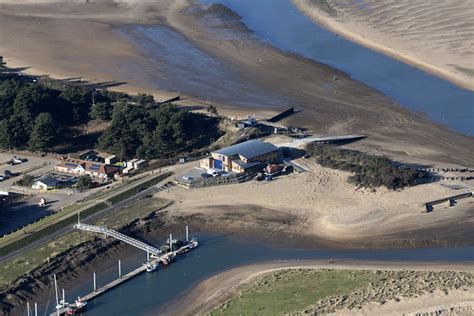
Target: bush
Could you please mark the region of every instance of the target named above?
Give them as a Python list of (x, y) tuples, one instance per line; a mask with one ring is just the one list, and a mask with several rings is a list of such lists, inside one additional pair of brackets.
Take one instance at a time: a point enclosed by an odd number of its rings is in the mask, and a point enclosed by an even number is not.
[(355, 174), (349, 177), (349, 182), (365, 187), (376, 187), (385, 186), (389, 189), (393, 190), (414, 185), (422, 178), (426, 176), (425, 172), (395, 166), (391, 160), (385, 157), (373, 156), (358, 151), (343, 149), (328, 145), (310, 144), (306, 149), (309, 154), (315, 158), (318, 163), (325, 167), (352, 172)]
[(35, 180), (35, 178), (33, 176), (25, 174), (21, 179), (17, 181), (17, 185), (21, 186), (30, 187), (32, 186)]
[(92, 185), (92, 178), (86, 175), (85, 176), (81, 176), (77, 179), (76, 186), (79, 189), (87, 189), (91, 187)]

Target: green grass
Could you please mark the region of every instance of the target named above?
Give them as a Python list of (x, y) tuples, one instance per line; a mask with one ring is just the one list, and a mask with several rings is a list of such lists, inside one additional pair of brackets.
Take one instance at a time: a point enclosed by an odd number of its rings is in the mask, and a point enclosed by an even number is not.
[[(58, 237), (34, 249), (27, 251), (21, 255), (6, 261), (0, 265), (0, 288), (5, 287), (8, 283), (29, 272), (35, 268), (53, 258), (57, 255), (66, 250), (81, 243), (92, 239), (98, 235), (78, 231), (74, 231)], [(107, 227), (118, 229), (131, 222), (136, 219), (144, 218), (156, 210), (166, 205), (169, 201), (155, 198), (144, 200), (122, 208), (118, 211), (112, 214), (105, 216), (92, 223), (98, 225), (107, 225)]]
[[(26, 246), (35, 241), (51, 234), (64, 227), (72, 224), (77, 221), (77, 216), (70, 216), (66, 218), (54, 223), (51, 221), (49, 221), (49, 225), (39, 230), (29, 233), (23, 233), (24, 237), (11, 242), (4, 246), (0, 247), (0, 256), (4, 256), (16, 250)], [(81, 216), (86, 217), (106, 208), (108, 206), (104, 203), (99, 203), (93, 206), (92, 206), (81, 212)]]
[(172, 174), (171, 172), (166, 172), (141, 184), (123, 192), (112, 197), (107, 200), (114, 204), (131, 197), (143, 190), (149, 188), (154, 185), (158, 183)]
[[(24, 230), (18, 231), (0, 239), (0, 256), (3, 256), (23, 247), (36, 240), (44, 237), (52, 233), (65, 226), (73, 224), (77, 219), (76, 214), (75, 214), (78, 209), (92, 203), (92, 201), (83, 205), (74, 204), (67, 207), (62, 211), (58, 212), (26, 227)], [(109, 201), (113, 204), (117, 203), (133, 196), (143, 189), (146, 189), (156, 184), (172, 174), (170, 171), (159, 175), (110, 198)], [(84, 218), (106, 208), (106, 204), (101, 202), (91, 206), (81, 212), (81, 218)]]
[(49, 216), (43, 218), (35, 222), (30, 224), (23, 229), (10, 234), (0, 239), (0, 247), (4, 248), (3, 247), (20, 239), (25, 238), (25, 234), (31, 234), (37, 232), (54, 223), (61, 219), (60, 218), (72, 213), (76, 212), (78, 209), (86, 207), (89, 204), (78, 204), (74, 203), (65, 207), (62, 211), (56, 212)]
[(366, 271), (334, 270), (287, 269), (265, 275), (257, 279), (249, 285), (245, 285), (243, 289), (238, 293), (237, 297), (231, 299), (211, 311), (210, 315), (279, 315), (292, 312), (302, 311), (311, 305), (315, 304), (322, 299), (334, 295), (348, 294), (359, 288), (367, 286), (374, 278), (373, 274)]

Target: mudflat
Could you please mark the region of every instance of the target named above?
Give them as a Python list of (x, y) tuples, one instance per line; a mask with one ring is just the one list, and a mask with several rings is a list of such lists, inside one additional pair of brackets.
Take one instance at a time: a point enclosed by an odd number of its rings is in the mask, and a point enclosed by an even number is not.
[[(2, 0), (0, 8), (0, 51), (11, 67), (26, 67), (26, 72), (70, 79), (79, 77), (104, 87), (130, 92), (150, 92), (161, 98), (181, 93), (186, 99), (183, 104), (205, 107), (208, 103), (216, 104), (223, 115), (244, 116), (254, 113), (263, 118), (292, 105), (296, 105), (304, 111), (288, 119), (285, 123), (310, 129), (314, 134), (340, 134), (359, 133), (369, 135), (367, 139), (353, 146), (359, 149), (387, 154), (401, 161), (443, 165), (474, 165), (474, 142), (471, 137), (459, 134), (430, 121), (423, 115), (410, 112), (378, 92), (352, 79), (337, 70), (293, 54), (284, 53), (256, 39), (235, 14), (224, 6), (204, 6), (189, 0), (149, 2), (103, 0), (92, 3), (71, 2), (67, 3)], [(155, 82), (168, 79), (182, 85), (187, 80), (185, 75), (177, 77), (167, 72), (167, 67), (154, 60), (120, 33), (121, 28), (131, 24), (165, 27), (178, 33), (196, 48), (233, 70), (234, 76), (216, 76), (215, 81), (207, 78), (201, 82), (200, 93), (183, 86), (178, 90), (165, 89)], [(220, 99), (214, 102), (215, 86), (225, 90)], [(269, 95), (272, 101), (265, 104), (265, 98), (256, 95), (256, 90)], [(249, 89), (238, 89), (241, 81), (255, 88)], [(236, 105), (236, 99), (247, 100), (247, 106)], [(234, 36), (222, 36), (223, 31), (229, 32)], [(186, 65), (172, 65), (180, 69)], [(339, 80), (332, 81), (335, 74)]]

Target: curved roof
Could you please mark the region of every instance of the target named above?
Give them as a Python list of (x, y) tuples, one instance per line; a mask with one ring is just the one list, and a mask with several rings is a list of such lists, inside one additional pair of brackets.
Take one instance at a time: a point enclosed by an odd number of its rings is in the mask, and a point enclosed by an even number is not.
[(279, 150), (275, 145), (258, 140), (250, 140), (228, 147), (224, 148), (214, 152), (216, 154), (227, 156), (241, 155), (247, 159), (251, 159), (265, 154)]

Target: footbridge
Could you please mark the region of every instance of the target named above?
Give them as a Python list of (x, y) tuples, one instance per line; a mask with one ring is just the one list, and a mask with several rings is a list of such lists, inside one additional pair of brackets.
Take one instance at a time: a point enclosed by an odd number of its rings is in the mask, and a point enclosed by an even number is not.
[(80, 223), (74, 224), (74, 228), (85, 231), (103, 234), (107, 237), (108, 236), (112, 237), (144, 251), (154, 256), (158, 257), (162, 252), (158, 248), (154, 247), (136, 239), (130, 237), (115, 230), (104, 227), (86, 224)]

